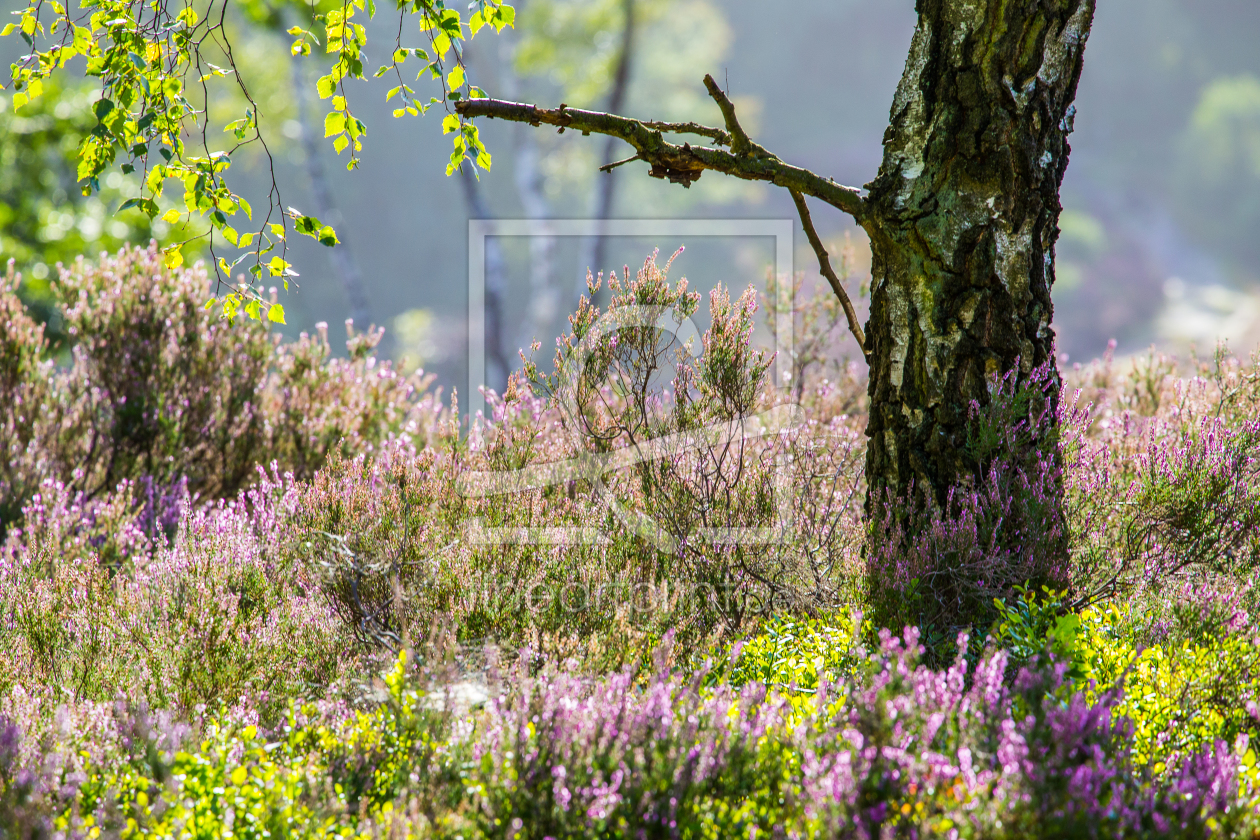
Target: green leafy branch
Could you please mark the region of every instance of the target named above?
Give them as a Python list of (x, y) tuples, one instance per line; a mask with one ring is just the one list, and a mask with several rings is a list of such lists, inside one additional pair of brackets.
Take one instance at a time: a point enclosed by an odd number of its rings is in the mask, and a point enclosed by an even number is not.
[[(118, 210), (133, 208), (170, 222), (197, 216), (210, 222), (205, 232), (168, 245), (163, 251), (169, 268), (183, 265), (182, 247), (194, 239), (208, 238), (220, 288), (206, 306), (220, 305), (224, 316), (284, 321), (283, 307), (267, 298), (263, 281), (274, 278), (284, 284), (297, 275), (286, 258), (289, 227), (330, 247), (338, 243), (336, 232), (321, 221), (282, 204), (271, 154), (260, 128), (260, 112), (237, 67), (227, 26), (229, 0), (209, 0), (200, 15), (191, 0), (82, 0), (73, 12), (57, 0), (27, 0), (27, 6), (13, 13), (20, 21), (6, 25), (0, 34), (21, 36), (31, 51), (10, 66), (15, 111), (41, 95), (50, 76), (78, 56), (87, 59), (86, 74), (100, 79), (101, 93), (93, 108), (98, 123), (79, 147), (78, 176), (84, 196), (100, 191), (100, 176), (117, 163), (124, 173), (140, 172), (141, 194), (124, 201)], [(387, 93), (387, 100), (402, 94), (396, 116), (423, 114), (433, 104), (485, 96), (469, 83), (458, 46), (487, 25), (498, 32), (513, 23), (514, 11), (499, 0), (476, 0), (467, 19), (440, 0), (406, 0), (400, 4), (399, 34), (391, 62), (375, 75), (395, 70), (400, 84)], [(356, 169), (366, 128), (349, 107), (345, 80), (363, 78), (363, 52), (367, 39), (365, 26), (353, 20), (357, 11), (375, 15), (374, 0), (343, 0), (342, 5), (314, 18), (324, 26), (325, 50), (335, 58), (330, 70), (316, 82), (320, 98), (333, 100), (323, 125), (338, 154), (352, 147), (348, 169)], [(225, 177), (236, 151), (249, 144), (261, 144), (272, 171), (267, 210), (256, 222), (250, 203), (230, 187)], [(209, 82), (231, 79), (249, 104), (243, 117), (226, 124), (229, 148), (213, 148), (208, 125)], [(467, 157), (488, 170), (491, 160), (474, 127), (449, 112), (442, 130), (456, 135), (448, 175)], [(411, 57), (425, 62), (416, 78), (427, 74), (442, 86), (442, 96), (422, 104), (401, 78), (401, 64)], [(408, 13), (420, 15), (420, 31), (429, 37), (431, 50), (401, 47), (402, 23)], [(312, 30), (294, 26), (291, 55), (308, 55), (319, 42)], [(182, 186), (182, 208), (164, 195), (172, 180)], [(240, 251), (231, 261), (214, 250), (219, 239)], [(231, 223), (240, 214), (257, 227), (241, 233)], [(232, 272), (244, 264), (249, 270), (231, 283)]]
[[(397, 83), (386, 92), (386, 102), (398, 97), (398, 106), (393, 111), (394, 118), (423, 115), (436, 104), (486, 96), (470, 83), (459, 46), (487, 26), (498, 32), (514, 24), (514, 8), (496, 0), (478, 0), (466, 21), (458, 10), (446, 8), (444, 0), (413, 0), (399, 4), (399, 27), (389, 64), (382, 65), (374, 74), (377, 79), (393, 71)], [(351, 111), (345, 85), (346, 79), (364, 79), (363, 50), (366, 40), (366, 28), (353, 20), (357, 12), (365, 12), (369, 18), (375, 17), (375, 0), (344, 0), (343, 5), (315, 18), (325, 26), (325, 51), (335, 57), (328, 73), (316, 80), (317, 91), (321, 99), (331, 99), (332, 110), (325, 115), (324, 131), (339, 155), (350, 147), (349, 171), (357, 168), (366, 126)], [(454, 133), (453, 150), (446, 174), (453, 174), (466, 158), (489, 170), (492, 159), (480, 140), (476, 127), (449, 110), (443, 122), (443, 133)], [(427, 76), (440, 84), (443, 96), (422, 101), (402, 75), (402, 67), (410, 58), (422, 62), (414, 80)], [(429, 48), (403, 46), (403, 30), (407, 14), (419, 14), (419, 30), (429, 38)], [(290, 48), (293, 55), (309, 55), (318, 38), (310, 31), (296, 26), (287, 31), (295, 38)]]

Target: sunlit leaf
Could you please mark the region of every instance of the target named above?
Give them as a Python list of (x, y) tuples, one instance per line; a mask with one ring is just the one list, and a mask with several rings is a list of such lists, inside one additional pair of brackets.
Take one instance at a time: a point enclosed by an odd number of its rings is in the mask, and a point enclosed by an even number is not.
[(344, 113), (338, 112), (331, 112), (326, 115), (324, 123), (325, 137), (330, 137), (342, 134), (345, 130), (346, 121)]

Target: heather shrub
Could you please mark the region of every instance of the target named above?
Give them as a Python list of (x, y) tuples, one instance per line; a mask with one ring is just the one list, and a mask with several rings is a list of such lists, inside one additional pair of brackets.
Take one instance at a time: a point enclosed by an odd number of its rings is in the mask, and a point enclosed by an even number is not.
[(345, 631), (328, 612), (313, 574), (275, 550), (287, 529), (296, 496), (292, 479), (271, 475), (233, 501), (185, 509), (174, 540), (152, 545), (137, 524), (141, 513), (132, 502), (130, 485), (96, 502), (49, 480), (24, 511), (23, 529), (11, 531), (0, 558), (0, 640), (0, 697), (19, 689), (41, 698), (49, 715), (62, 698), (108, 702), (121, 695), (185, 715), (200, 707), (230, 707), (245, 703), (274, 719), (293, 697), (319, 696), (353, 665), (345, 656)]
[(1117, 562), (1109, 588), (1138, 582), (1155, 588), (1182, 577), (1188, 572), (1251, 571), (1260, 559), (1260, 420), (1248, 419), (1231, 428), (1221, 419), (1207, 418), (1174, 428), (1161, 435), (1151, 430), (1128, 468), (1135, 474), (1123, 500), (1124, 510), (1118, 531)]
[(1234, 748), (1217, 741), (1186, 752), (1155, 773), (1133, 755), (1131, 722), (1119, 713), (1122, 691), (1078, 694), (1054, 664), (1023, 670), (1013, 686), (1005, 682), (1006, 656), (994, 651), (969, 668), (962, 638), (957, 659), (945, 672), (923, 666), (916, 633), (908, 630), (903, 640), (884, 633), (876, 650), (857, 657), (845, 683), (820, 682), (813, 697), (785, 697), (753, 681), (739, 688), (672, 671), (660, 661), (654, 674), (639, 678), (628, 672), (590, 679), (562, 665), (536, 670), (527, 662), (503, 673), (503, 687), (465, 724), (445, 710), (442, 691), (404, 655), (383, 678), (381, 701), (366, 709), (295, 707), (275, 729), (256, 726), (245, 716), (210, 716), (185, 730), (127, 704), (87, 707), (44, 731), (36, 747), (18, 719), (5, 722), (0, 791), (27, 826), (113, 833), (264, 832), (288, 836), (540, 837), (579, 836), (788, 836), (919, 837), (1233, 837), (1256, 830), (1255, 758), (1243, 738)]
[[(530, 387), (543, 395), (568, 436), (571, 455), (595, 468), (575, 482), (574, 492), (595, 495), (621, 521), (617, 527), (643, 544), (639, 565), (655, 580), (671, 577), (703, 594), (719, 625), (731, 629), (780, 608), (810, 611), (837, 603), (852, 543), (835, 525), (848, 515), (855, 482), (839, 474), (856, 448), (850, 441), (825, 454), (812, 444), (802, 412), (791, 406), (774, 406), (766, 378), (771, 357), (750, 343), (757, 300), (751, 289), (734, 301), (725, 289), (715, 289), (709, 301), (711, 327), (696, 335), (690, 320), (701, 302), (684, 279), (672, 285), (667, 277), (672, 260), (659, 267), (653, 254), (636, 274), (610, 275), (611, 303), (605, 313), (585, 298), (570, 320), (571, 332), (557, 341), (554, 374), (544, 374), (530, 361), (524, 371)], [(797, 511), (803, 515), (804, 537), (796, 540), (791, 531)], [(820, 499), (812, 490), (824, 486), (834, 492)], [(588, 280), (593, 295), (603, 277)], [(601, 462), (624, 469), (597, 468)]]
[[(1186, 580), (1206, 574), (1249, 574), (1260, 555), (1260, 424), (1239, 406), (1250, 405), (1253, 372), (1218, 354), (1214, 367), (1196, 366), (1195, 375), (1182, 379), (1171, 376), (1169, 363), (1153, 357), (1138, 365), (1126, 378), (1116, 375), (1109, 359), (1077, 374), (1086, 386), (1063, 413), (1066, 505), (1073, 546), (1073, 582), (1078, 607), (1100, 599), (1181, 586)], [(1151, 369), (1162, 371), (1157, 385), (1152, 382)]]
[(444, 528), (439, 505), (443, 488), (430, 486), (443, 480), (433, 476), (433, 454), (426, 451), (427, 458), (417, 464), (404, 458), (382, 459), (369, 463), (361, 457), (347, 462), (336, 456), (327, 469), (318, 473), (295, 519), (301, 539), (293, 551), (319, 572), (320, 586), (334, 613), (362, 646), (398, 649), (415, 637), (413, 627), (427, 628), (429, 619), (444, 605), (440, 574), (431, 574), (441, 566), (442, 538), (450, 533)]
[(17, 521), (20, 510), (44, 479), (53, 479), (91, 500), (112, 491), (123, 480), (140, 481), (155, 500), (183, 492), (209, 499), (232, 497), (255, 480), (257, 465), (275, 461), (299, 478), (309, 478), (339, 445), (351, 452), (369, 452), (414, 424), (426, 383), (420, 374), (404, 378), (374, 356), (381, 332), (350, 333), (347, 359), (333, 358), (325, 329), (287, 345), (257, 322), (227, 323), (200, 305), (210, 288), (204, 268), (171, 271), (155, 249), (127, 248), (92, 263), (81, 258), (61, 271), (52, 287), (72, 348), (61, 366), (48, 359), (49, 343), (15, 296), (20, 279), (11, 266), (0, 290), (0, 444), (7, 455), (0, 476), (0, 535)]
[(48, 346), (44, 336), (44, 327), (32, 318), (15, 293), (16, 280), (11, 273), (0, 284), (0, 392), (5, 409), (0, 414), (0, 534), (6, 525), (19, 517), (22, 503), (33, 495), (38, 484), (43, 431), (42, 416), (49, 399), (50, 381), (55, 363), (44, 358), (43, 350)]
[(162, 269), (151, 252), (132, 251), (63, 272), (59, 294), (76, 345), (56, 357), (5, 279), (0, 347), (3, 537), (0, 541), (0, 836), (493, 836), (1238, 837), (1260, 832), (1260, 766), (1251, 747), (1260, 725), (1254, 589), (1259, 385), (1255, 369), (1223, 356), (1185, 371), (1155, 353), (1125, 370), (1111, 358), (1069, 374), (1077, 393), (1050, 407), (1041, 370), (1023, 390), (997, 381), (989, 407), (972, 406), (971, 433), (959, 458), (987, 477), (939, 501), (876, 504), (865, 518), (861, 391), (831, 353), (825, 318), (800, 312), (808, 352), (788, 395), (768, 383), (769, 358), (751, 344), (754, 298), (715, 292), (706, 333), (686, 331), (700, 300), (650, 258), (636, 277), (616, 276), (608, 312), (582, 301), (549, 376), (530, 366), (471, 423), (375, 356), (381, 333), (351, 331), (345, 358), (334, 357), (325, 328), (287, 343), (250, 324), (228, 326), (185, 304), (205, 275)]
[[(635, 280), (617, 280), (611, 319), (583, 300), (549, 376), (530, 365), (502, 396), (487, 394), (490, 411), (461, 440), (455, 423), (431, 402), (420, 420), (431, 432), (357, 458), (335, 457), (307, 484), (284, 551), (315, 571), (330, 607), (365, 650), (402, 648), (434, 626), (450, 626), (462, 642), (492, 641), (615, 666), (637, 660), (668, 630), (690, 646), (731, 638), (752, 621), (780, 609), (819, 611), (851, 599), (859, 570), (860, 433), (848, 417), (822, 424), (805, 419), (770, 438), (738, 435), (764, 400), (767, 359), (749, 347), (753, 298), (733, 302), (720, 290), (710, 302), (715, 325), (697, 340), (704, 352), (696, 359), (665, 338), (699, 302), (650, 258)], [(671, 370), (673, 389), (662, 387), (662, 376)]]
[[(416, 453), (402, 448), (370, 458), (334, 458), (303, 491), (282, 551), (312, 572), (332, 613), (353, 635), (360, 651), (396, 650), (429, 638), (437, 627), (450, 628), (462, 643), (494, 642), (512, 647), (528, 644), (549, 656), (578, 656), (588, 662), (614, 666), (638, 658), (668, 629), (699, 645), (713, 634), (720, 615), (706, 593), (673, 586), (662, 576), (662, 556), (622, 529), (609, 510), (589, 507), (562, 487), (518, 493), (511, 504), (459, 494), (459, 480), (491, 457), (484, 448), (467, 451), (429, 447)], [(548, 527), (589, 528), (594, 520), (605, 524), (609, 538), (600, 541), (550, 544), (528, 541), (529, 534)], [(492, 527), (526, 539), (481, 542), (477, 536)]]
[(1069, 532), (1061, 512), (1063, 474), (1053, 406), (1046, 397), (1050, 368), (1035, 370), (1027, 385), (1017, 386), (1012, 374), (994, 385), (990, 406), (971, 405), (967, 445), (960, 457), (976, 466), (984, 478), (974, 486), (959, 485), (940, 503), (913, 493), (908, 499), (874, 498), (867, 558), (869, 616), (878, 627), (920, 626), (929, 651), (942, 655), (955, 634), (970, 627), (982, 632), (995, 621), (994, 602), (1011, 600), (1019, 587), (1065, 589), (1069, 584)]

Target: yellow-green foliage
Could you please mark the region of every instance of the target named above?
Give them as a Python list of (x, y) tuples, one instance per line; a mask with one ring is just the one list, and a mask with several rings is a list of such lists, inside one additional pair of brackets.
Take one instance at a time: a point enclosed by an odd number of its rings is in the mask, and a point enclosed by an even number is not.
[(404, 785), (413, 797), (426, 789), (428, 764), (440, 770), (452, 766), (445, 758), (445, 740), (439, 732), (442, 716), (428, 705), (408, 673), (406, 653), (384, 677), (385, 701), (334, 724), (322, 722), (313, 707), (293, 708), (278, 739), (265, 737), (256, 726), (233, 724), (227, 715), (209, 721), (199, 742), (175, 752), (169, 763), (151, 759), (92, 766), (73, 806), (54, 819), (55, 828), (95, 838), (103, 831), (117, 831), (122, 838), (333, 838), (370, 837), (383, 828), (415, 828), (424, 821), (414, 807), (409, 815), (394, 811)]
[(203, 741), (190, 750), (177, 752), (168, 769), (171, 791), (161, 791), (162, 786), (149, 765), (128, 765), (94, 775), (84, 787), (76, 810), (90, 815), (80, 820), (72, 813), (62, 814), (55, 823), (60, 830), (76, 828), (93, 838), (102, 826), (95, 826), (93, 815), (100, 797), (111, 796), (121, 825), (117, 826), (123, 838), (158, 837), (216, 838), (228, 836), (247, 838), (353, 836), (332, 818), (319, 816), (301, 800), (304, 789), (320, 780), (322, 768), (317, 754), (299, 755), (302, 737), (275, 744), (264, 743), (254, 726), (239, 728), (211, 724)]
[(1134, 627), (1141, 619), (1132, 608), (1113, 604), (1085, 610), (1080, 616), (1080, 631), (1076, 639), (1075, 658), (1082, 676), (1079, 686), (1092, 701), (1116, 684), (1123, 684), (1124, 694), (1116, 712), (1130, 718), (1134, 727), (1133, 757), (1137, 762), (1153, 765), (1154, 772), (1162, 772), (1162, 765), (1182, 753), (1219, 740), (1231, 745), (1241, 733), (1256, 734), (1258, 720), (1251, 713), (1260, 684), (1260, 650), (1249, 634), (1219, 632), (1202, 637), (1139, 648), (1134, 642)]
[(756, 681), (774, 689), (814, 694), (822, 680), (833, 683), (851, 674), (854, 668), (864, 657), (858, 638), (860, 615), (839, 614), (823, 619), (799, 619), (780, 613), (768, 620), (756, 635), (731, 647), (717, 663), (710, 676), (711, 682), (723, 681), (737, 687)]

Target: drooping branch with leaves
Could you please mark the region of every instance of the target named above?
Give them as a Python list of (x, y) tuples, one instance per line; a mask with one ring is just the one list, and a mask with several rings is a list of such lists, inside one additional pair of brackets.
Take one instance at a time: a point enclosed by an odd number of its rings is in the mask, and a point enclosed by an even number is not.
[[(15, 111), (41, 95), (50, 77), (76, 58), (86, 59), (86, 75), (100, 79), (101, 92), (93, 107), (97, 124), (79, 147), (78, 179), (85, 196), (101, 191), (101, 175), (116, 164), (126, 173), (139, 172), (143, 185), (139, 195), (128, 198), (119, 209), (135, 208), (171, 223), (202, 216), (210, 223), (205, 236), (218, 274), (218, 295), (206, 304), (220, 306), (224, 316), (284, 321), (283, 305), (270, 299), (264, 281), (287, 283), (297, 273), (287, 259), (287, 236), (293, 231), (334, 247), (338, 239), (334, 228), (283, 203), (276, 180), (272, 155), (260, 127), (263, 117), (234, 56), (229, 17), (236, 12), (232, 0), (87, 0), (67, 7), (57, 0), (31, 0), (1, 32), (23, 39), (30, 51), (10, 66), (10, 84)], [(387, 92), (387, 99), (399, 98), (395, 116), (419, 116), (433, 106), (483, 94), (469, 85), (460, 56), (460, 44), (486, 26), (498, 32), (513, 23), (514, 9), (495, 0), (476, 0), (466, 17), (440, 0), (414, 0), (399, 5), (399, 34), (389, 62), (375, 71), (378, 77), (393, 73), (398, 83)], [(365, 28), (355, 14), (375, 15), (373, 0), (291, 4), (311, 15), (311, 28), (293, 25), (291, 51), (296, 57), (321, 47), (331, 62), (316, 84), (320, 97), (332, 104), (322, 123), (338, 154), (350, 149), (348, 168), (356, 168), (366, 128), (351, 109), (345, 81), (364, 78)], [(267, 205), (256, 214), (249, 200), (231, 187), (226, 176), (239, 149), (260, 145), (271, 173)], [(455, 135), (448, 175), (467, 159), (487, 169), (491, 160), (474, 127), (448, 109), (442, 130)], [(224, 143), (208, 115), (215, 84), (231, 84), (248, 104), (244, 115), (223, 125)], [(436, 81), (440, 93), (422, 100), (402, 75), (407, 61), (420, 64), (416, 78)], [(403, 45), (402, 30), (407, 16), (417, 16), (424, 46)], [(163, 249), (167, 267), (182, 265), (184, 239)], [(276, 0), (245, 0), (238, 4), (250, 13)], [(182, 188), (182, 202), (173, 200), (172, 181)]]

